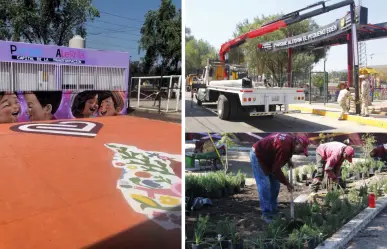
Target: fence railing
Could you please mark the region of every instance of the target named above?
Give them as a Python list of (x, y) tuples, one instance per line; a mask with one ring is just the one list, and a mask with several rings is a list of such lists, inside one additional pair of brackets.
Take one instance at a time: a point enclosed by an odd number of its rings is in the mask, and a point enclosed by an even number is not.
[(159, 112), (177, 112), (181, 111), (182, 83), (182, 75), (171, 75), (169, 76), (159, 76), (135, 77), (131, 77), (130, 90), (130, 106), (136, 108), (153, 110), (158, 109)]
[(70, 90), (75, 91), (96, 90), (127, 91), (127, 84), (125, 72), (125, 68), (108, 67), (84, 65), (62, 65), (56, 64), (9, 62), (0, 62), (0, 91), (55, 91)]

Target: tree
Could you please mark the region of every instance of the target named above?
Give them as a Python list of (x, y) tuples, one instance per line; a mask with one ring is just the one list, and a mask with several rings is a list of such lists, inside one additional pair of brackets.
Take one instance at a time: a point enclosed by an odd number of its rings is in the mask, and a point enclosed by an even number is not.
[(205, 65), (208, 58), (213, 59), (216, 57), (216, 51), (214, 47), (206, 41), (202, 40), (198, 40), (191, 34), (191, 30), (187, 27), (185, 36), (186, 40), (185, 51), (185, 56), (186, 56), (185, 60), (186, 74), (193, 73), (197, 73), (197, 70), (204, 68)]
[(53, 43), (60, 46), (64, 45), (68, 45), (69, 40), (76, 34), (86, 37), (87, 33), (86, 28), (86, 22), (90, 20), (92, 21), (99, 16), (99, 12), (96, 8), (92, 6), (92, 0), (18, 0), (9, 1), (4, 0), (0, 0), (0, 39), (18, 41), (24, 41), (32, 43), (36, 43), (49, 44)]
[(145, 50), (145, 55), (143, 59), (144, 69), (146, 71), (159, 71), (162, 67), (164, 74), (171, 73), (180, 74), (181, 54), (181, 10), (176, 10), (176, 8), (170, 0), (162, 0), (161, 5), (158, 10), (152, 10), (147, 12), (144, 23), (141, 29), (141, 38), (139, 42), (139, 53)]
[[(259, 74), (273, 75), (274, 80), (277, 82), (282, 82), (283, 77), (286, 76), (287, 70), (287, 60), (288, 55), (286, 50), (274, 52), (268, 52), (258, 51), (257, 46), (261, 43), (279, 40), (283, 39), (289, 36), (293, 36), (317, 29), (319, 26), (312, 20), (306, 20), (292, 25), (286, 28), (249, 40), (241, 46), (244, 56), (244, 61), (249, 65), (249, 71)], [(311, 66), (325, 56), (327, 51), (321, 50), (314, 50), (307, 53), (293, 53), (292, 64), (293, 72), (300, 72), (305, 73), (309, 72)], [(256, 17), (251, 24), (247, 19), (238, 24), (234, 33), (234, 37), (241, 35), (259, 27), (263, 24), (280, 16), (281, 15), (273, 15), (269, 16)]]

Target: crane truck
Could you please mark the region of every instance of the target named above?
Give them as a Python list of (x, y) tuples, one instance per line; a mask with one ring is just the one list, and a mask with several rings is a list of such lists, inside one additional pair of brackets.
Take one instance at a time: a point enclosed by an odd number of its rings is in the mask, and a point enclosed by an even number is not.
[[(287, 87), (269, 87), (265, 86), (257, 87), (248, 76), (247, 73), (236, 72), (238, 67), (227, 64), (226, 59), (228, 53), (231, 49), (241, 45), (249, 39), (262, 36), (306, 19), (349, 5), (354, 4), (354, 0), (345, 0), (329, 6), (325, 6), (325, 1), (321, 1), (304, 8), (282, 16), (263, 25), (257, 29), (253, 30), (227, 42), (222, 45), (219, 53), (220, 61), (207, 60), (207, 65), (204, 69), (202, 79), (204, 87), (198, 89), (196, 94), (197, 104), (201, 105), (206, 102), (217, 102), (217, 113), (219, 118), (225, 120), (236, 119), (246, 115), (251, 116), (273, 116), (277, 114), (283, 114), (290, 113), (289, 108), (289, 104), (301, 103), (305, 101), (304, 89), (291, 88)], [(306, 13), (300, 13), (313, 8), (322, 6)]]

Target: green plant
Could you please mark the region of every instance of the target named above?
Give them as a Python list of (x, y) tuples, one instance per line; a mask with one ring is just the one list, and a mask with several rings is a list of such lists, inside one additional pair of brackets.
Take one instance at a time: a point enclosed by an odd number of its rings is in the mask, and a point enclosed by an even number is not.
[(208, 215), (203, 217), (203, 216), (200, 215), (197, 222), (196, 221), (195, 228), (195, 232), (194, 230), (195, 237), (195, 241), (196, 245), (199, 245), (203, 240), (204, 235), (206, 231), (209, 219), (209, 217)]
[(363, 158), (368, 158), (370, 157), (369, 153), (373, 150), (376, 140), (374, 135), (370, 133), (368, 133), (363, 135), (362, 135), (361, 139), (362, 139), (363, 146), (361, 148), (363, 154)]
[(279, 218), (272, 223), (270, 224), (269, 225), (266, 232), (266, 237), (269, 238), (270, 238), (272, 246), (275, 247), (279, 245), (280, 245), (281, 240), (284, 236), (286, 231), (286, 229), (281, 220)]
[(328, 192), (326, 196), (325, 197), (325, 206), (329, 206), (334, 202), (338, 200), (339, 200), (340, 196), (340, 192), (338, 190), (335, 190)]
[(294, 214), (296, 218), (305, 219), (303, 218), (310, 217), (312, 214), (312, 208), (310, 204), (308, 203), (300, 203), (296, 205), (295, 204), (294, 210)]
[(281, 169), (284, 175), (288, 180), (289, 177), (289, 171), (284, 167)]
[(341, 200), (339, 199), (337, 199), (331, 202), (331, 209), (332, 213), (337, 214), (339, 214), (341, 210), (342, 204)]
[(295, 168), (294, 173), (294, 175), (300, 177), (300, 169), (299, 168)]
[(348, 179), (349, 173), (349, 167), (342, 167), (341, 170), (341, 176), (342, 180), (346, 181)]

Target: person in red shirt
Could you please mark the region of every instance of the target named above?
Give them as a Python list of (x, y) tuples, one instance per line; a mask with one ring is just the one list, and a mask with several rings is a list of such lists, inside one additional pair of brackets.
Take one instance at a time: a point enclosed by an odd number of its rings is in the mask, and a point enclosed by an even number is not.
[(313, 193), (317, 193), (324, 178), (325, 172), (329, 178), (338, 183), (338, 181), (340, 174), (342, 163), (346, 160), (352, 163), (352, 159), (354, 155), (354, 149), (346, 144), (339, 142), (330, 142), (319, 145), (317, 148), (316, 152), (317, 172), (314, 178), (310, 187)]
[(387, 144), (383, 144), (385, 145), (381, 145), (373, 149), (370, 153), (370, 155), (372, 158), (379, 159), (384, 162), (387, 162)]
[(277, 201), (280, 188), (280, 183), (284, 184), (290, 192), (293, 188), (293, 187), (283, 173), (281, 169), (286, 163), (290, 167), (295, 167), (291, 159), (294, 154), (300, 154), (304, 153), (308, 157), (308, 152), (307, 148), (309, 144), (308, 138), (304, 136), (294, 136), (290, 134), (272, 134), (255, 143), (252, 148), (250, 154), (250, 158), (251, 164), (258, 189), (261, 210), (263, 218), (266, 222), (270, 223), (274, 217), (278, 212), (278, 201)]

